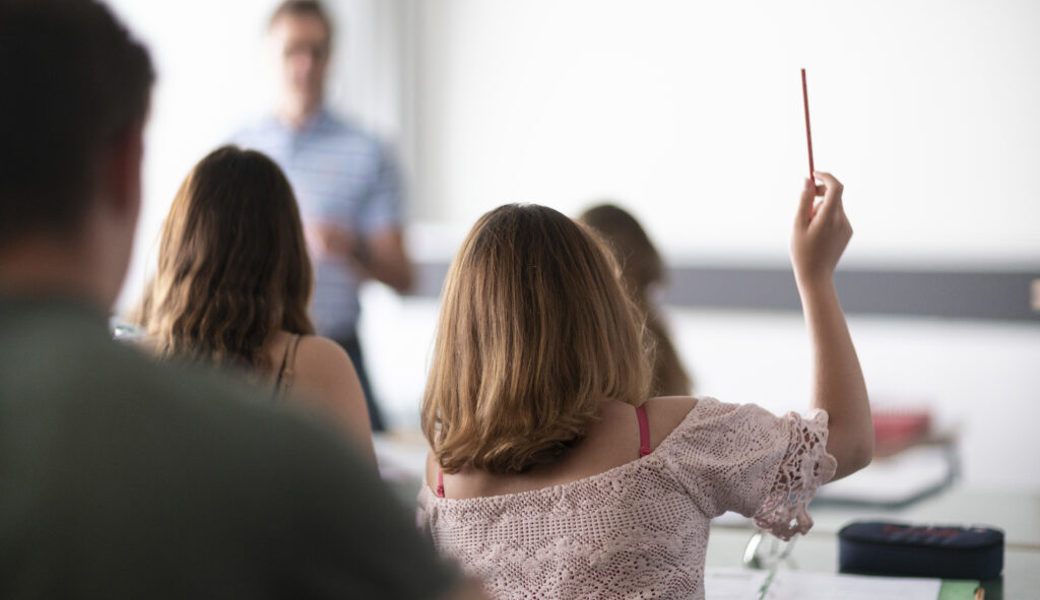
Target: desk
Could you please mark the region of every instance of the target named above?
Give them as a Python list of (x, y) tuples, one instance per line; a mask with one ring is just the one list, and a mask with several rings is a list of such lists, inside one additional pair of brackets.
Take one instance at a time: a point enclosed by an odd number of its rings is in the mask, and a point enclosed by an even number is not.
[[(983, 524), (1002, 528), (1006, 535), (1004, 574), (1001, 581), (987, 583), (987, 600), (1023, 600), (1040, 598), (1040, 494), (981, 492), (956, 487), (941, 494), (900, 510), (887, 511), (829, 507), (812, 507), (810, 511), (816, 523), (812, 531), (798, 540), (791, 556), (799, 569), (810, 571), (836, 572), (838, 547), (837, 533), (841, 526), (852, 520), (878, 519), (930, 524)], [(707, 550), (706, 567), (740, 567), (744, 547), (754, 531), (749, 522), (726, 518), (713, 524)]]

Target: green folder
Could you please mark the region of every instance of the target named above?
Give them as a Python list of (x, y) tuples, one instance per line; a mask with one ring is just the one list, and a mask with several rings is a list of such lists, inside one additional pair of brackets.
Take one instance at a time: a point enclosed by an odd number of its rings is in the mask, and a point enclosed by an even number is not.
[(973, 600), (975, 596), (975, 592), (981, 583), (976, 580), (955, 580), (943, 579), (939, 595), (937, 600)]

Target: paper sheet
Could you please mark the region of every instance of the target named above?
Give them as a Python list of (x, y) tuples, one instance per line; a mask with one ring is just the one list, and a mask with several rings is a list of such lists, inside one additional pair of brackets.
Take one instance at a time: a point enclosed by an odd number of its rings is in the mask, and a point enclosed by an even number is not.
[[(941, 586), (941, 580), (935, 579), (862, 576), (827, 573), (781, 570), (774, 577), (764, 596), (764, 600), (814, 599), (877, 600), (881, 598), (897, 600), (937, 600)], [(746, 600), (759, 598), (761, 588), (767, 576), (767, 572), (736, 568), (708, 568), (705, 573), (705, 600)]]

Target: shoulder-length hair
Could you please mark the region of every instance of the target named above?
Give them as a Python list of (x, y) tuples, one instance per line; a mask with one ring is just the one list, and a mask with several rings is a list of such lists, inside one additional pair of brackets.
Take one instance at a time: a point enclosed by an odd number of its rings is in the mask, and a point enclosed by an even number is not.
[(653, 346), (651, 396), (673, 395), (688, 395), (692, 390), (693, 382), (683, 366), (666, 327), (650, 297), (650, 287), (665, 280), (665, 267), (660, 255), (644, 229), (632, 214), (617, 206), (609, 203), (595, 206), (587, 210), (578, 217), (578, 221), (594, 230), (608, 244), (620, 266), (622, 279), (629, 294), (645, 314), (647, 335)]
[(271, 334), (280, 329), (299, 334), (314, 333), (307, 311), (313, 287), (313, 276), (295, 196), (282, 170), (264, 154), (226, 145), (210, 153), (192, 169), (175, 196), (161, 234), (157, 272), (139, 308), (138, 317), (147, 334), (155, 340), (161, 355), (184, 357), (261, 368), (270, 366), (263, 349)]
[(521, 473), (537, 465), (551, 462), (584, 437), (607, 397), (638, 405), (647, 399), (649, 371), (638, 310), (624, 293), (613, 259), (593, 234), (556, 210), (536, 205), (504, 205), (482, 216), (466, 238), (447, 275), (434, 353), (422, 407), (422, 428), (444, 472), (455, 473), (467, 465), (492, 473)]
[(645, 301), (648, 289), (652, 284), (660, 282), (664, 279), (664, 269), (663, 262), (657, 250), (641, 225), (630, 213), (613, 204), (601, 204), (588, 209), (578, 217), (578, 221), (591, 228), (605, 240), (612, 250), (621, 269), (622, 279), (637, 302)]

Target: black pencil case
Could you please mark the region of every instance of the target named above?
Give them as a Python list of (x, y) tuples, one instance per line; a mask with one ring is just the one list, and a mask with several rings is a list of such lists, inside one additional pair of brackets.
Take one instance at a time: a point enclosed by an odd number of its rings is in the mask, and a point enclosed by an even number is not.
[(968, 528), (957, 526), (924, 526), (901, 523), (870, 521), (857, 521), (844, 526), (839, 532), (839, 570), (844, 573), (926, 577), (950, 579), (990, 579), (999, 576), (1003, 570), (1004, 548), (1004, 531), (995, 528), (976, 526)]

